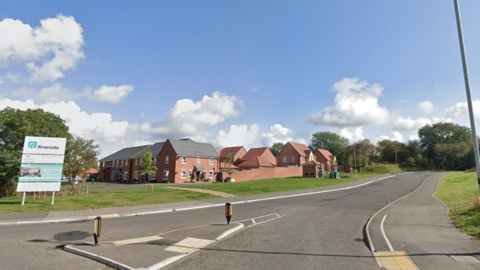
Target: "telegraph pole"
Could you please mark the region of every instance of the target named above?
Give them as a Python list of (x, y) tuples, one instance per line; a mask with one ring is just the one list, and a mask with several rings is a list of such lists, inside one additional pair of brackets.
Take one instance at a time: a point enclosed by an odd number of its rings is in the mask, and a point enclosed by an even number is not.
[(469, 115), (471, 128), (473, 140), (475, 159), (476, 163), (477, 175), (477, 182), (479, 186), (480, 191), (480, 169), (479, 150), (476, 131), (475, 126), (475, 122), (473, 112), (473, 108), (471, 99), (469, 78), (467, 64), (462, 28), (458, 0), (454, 0), (457, 27), (460, 46), (461, 55), (463, 67), (464, 78), (467, 97), (467, 102), (469, 111)]
[(354, 160), (355, 172), (355, 179), (358, 180), (357, 178), (357, 174), (356, 161), (355, 149), (355, 145), (353, 145)]

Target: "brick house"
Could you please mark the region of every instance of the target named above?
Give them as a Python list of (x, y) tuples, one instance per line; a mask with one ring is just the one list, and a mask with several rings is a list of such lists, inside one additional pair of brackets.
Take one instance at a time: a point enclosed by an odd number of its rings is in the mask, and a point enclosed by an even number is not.
[(321, 163), (325, 164), (325, 170), (329, 172), (333, 171), (337, 171), (337, 161), (336, 156), (332, 155), (330, 151), (322, 149), (318, 149), (314, 151), (315, 159)]
[(242, 157), (247, 153), (244, 147), (242, 146), (238, 146), (234, 147), (227, 147), (221, 150), (219, 155), (220, 157), (220, 161), (221, 163), (225, 161), (226, 157), (231, 156), (232, 156), (233, 160), (233, 164), (236, 165), (240, 164), (242, 161)]
[(306, 145), (292, 142), (287, 142), (283, 149), (279, 154), (277, 158), (277, 166), (281, 167), (292, 166), (300, 166), (304, 163), (315, 159), (315, 158), (311, 151)]
[(188, 182), (194, 180), (199, 181), (204, 180), (212, 182), (217, 171), (218, 173), (219, 156), (217, 152), (210, 143), (198, 143), (190, 139), (172, 140), (168, 139), (165, 143), (158, 155), (156, 164), (159, 169), (157, 172), (157, 178), (163, 182), (178, 183)]
[(260, 148), (252, 148), (241, 158), (241, 162), (236, 166), (240, 169), (249, 169), (263, 167), (276, 167), (276, 159), (268, 147), (262, 147)]
[(313, 160), (303, 163), (302, 165), (303, 169), (303, 177), (306, 178), (317, 178), (324, 177), (324, 164), (314, 160)]
[[(159, 173), (159, 162), (158, 158), (159, 154), (163, 148), (165, 142), (159, 142), (152, 145), (145, 149), (137, 155), (132, 159), (132, 175), (131, 180), (144, 182), (151, 181), (157, 181), (161, 180), (161, 173)], [(141, 165), (145, 154), (147, 150), (151, 150), (153, 160), (152, 164), (157, 167), (156, 173), (149, 175), (141, 175), (144, 169)]]
[(138, 155), (150, 147), (150, 144), (141, 146), (125, 148), (99, 160), (99, 166), (98, 177), (103, 180), (118, 181), (128, 181), (132, 180), (132, 172), (133, 167), (132, 160)]

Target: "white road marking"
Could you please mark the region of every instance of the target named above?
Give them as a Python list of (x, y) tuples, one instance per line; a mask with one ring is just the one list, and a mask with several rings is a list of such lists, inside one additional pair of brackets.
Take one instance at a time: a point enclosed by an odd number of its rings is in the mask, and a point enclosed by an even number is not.
[(179, 242), (165, 249), (165, 250), (175, 252), (186, 254), (187, 254), (204, 247), (214, 242), (215, 240), (202, 239), (198, 238), (188, 237)]
[(136, 238), (123, 240), (115, 241), (112, 243), (117, 246), (118, 246), (130, 244), (144, 243), (158, 240), (163, 239), (163, 238), (157, 235), (153, 235), (155, 236), (151, 236)]
[(385, 215), (382, 220), (380, 225), (381, 231), (382, 234), (387, 244), (390, 251), (394, 251), (394, 250), (389, 240), (386, 235), (386, 234), (384, 230), (384, 222), (386, 218), (389, 215)]

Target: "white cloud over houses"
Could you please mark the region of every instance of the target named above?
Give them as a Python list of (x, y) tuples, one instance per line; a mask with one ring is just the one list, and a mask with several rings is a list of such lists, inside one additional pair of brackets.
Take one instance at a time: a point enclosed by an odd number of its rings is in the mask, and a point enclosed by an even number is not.
[(134, 88), (133, 85), (122, 85), (118, 86), (102, 86), (98, 89), (94, 91), (88, 88), (85, 91), (85, 93), (91, 101), (106, 102), (115, 103), (119, 103), (128, 96), (129, 93), (133, 91)]
[(279, 124), (273, 124), (275, 125), (271, 126), (269, 132), (265, 133), (262, 134), (262, 138), (260, 140), (262, 146), (269, 147), (273, 144), (278, 142), (283, 143), (285, 143), (289, 141), (293, 141), (293, 133), (290, 129)]
[(0, 21), (0, 67), (6, 68), (12, 65), (22, 64), (29, 75), (31, 81), (35, 82), (50, 81), (54, 81), (65, 76), (64, 72), (73, 69), (85, 56), (82, 49), (84, 43), (82, 27), (70, 16), (58, 15), (54, 18), (48, 18), (40, 21), (40, 26), (33, 27), (18, 20), (7, 18)]
[(225, 121), (226, 119), (233, 118), (239, 115), (240, 111), (243, 106), (243, 101), (239, 98), (235, 96), (229, 96), (221, 92), (214, 92), (211, 97), (206, 95), (199, 101), (194, 101), (190, 99), (186, 99), (178, 100), (170, 111), (167, 112), (167, 119), (164, 121), (151, 123), (147, 122), (137, 125), (138, 129), (141, 133), (147, 134), (160, 139), (170, 138), (191, 137), (201, 134), (206, 126), (213, 126)]
[[(468, 118), (469, 114), (467, 102), (462, 102), (464, 103), (458, 102), (460, 103), (457, 103), (453, 106), (445, 110), (448, 116), (453, 117), (464, 117)], [(474, 117), (477, 121), (480, 120), (480, 100), (474, 100), (472, 103), (474, 115)]]
[(238, 146), (243, 146), (247, 149), (251, 147), (257, 140), (257, 136), (259, 129), (258, 124), (253, 124), (249, 127), (246, 125), (231, 125), (229, 131), (227, 132), (223, 130), (219, 130), (218, 136), (213, 142), (214, 146), (220, 149), (225, 147)]
[(355, 128), (349, 127), (342, 128), (340, 127), (332, 127), (328, 128), (329, 133), (330, 132), (335, 133), (339, 135), (348, 139), (350, 143), (354, 143), (361, 140), (365, 138), (363, 135), (363, 131), (364, 131), (362, 127), (353, 127)]
[(379, 105), (378, 100), (382, 93), (383, 87), (379, 84), (370, 85), (365, 81), (360, 81), (356, 78), (345, 78), (333, 85), (332, 91), (337, 93), (333, 105), (311, 115), (307, 118), (307, 122), (316, 125), (323, 125), (337, 127), (351, 127), (372, 126), (385, 124), (389, 119), (389, 113), (387, 109)]
[(399, 115), (394, 115), (396, 116), (392, 116), (393, 122), (392, 130), (393, 129), (394, 130), (410, 132), (416, 132), (422, 127), (427, 124), (431, 124), (432, 120), (425, 118), (419, 118), (415, 119), (410, 117), (403, 117)]
[(423, 113), (423, 114), (427, 115), (431, 113), (434, 109), (434, 106), (432, 102), (428, 101), (423, 101), (417, 105), (417, 109)]

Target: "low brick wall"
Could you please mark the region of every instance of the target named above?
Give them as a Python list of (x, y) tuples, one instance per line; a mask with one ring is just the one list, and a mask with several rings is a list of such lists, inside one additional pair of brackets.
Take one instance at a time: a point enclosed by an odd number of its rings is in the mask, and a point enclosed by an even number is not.
[[(276, 167), (272, 168), (262, 168), (240, 171), (236, 172), (231, 176), (236, 182), (245, 181), (264, 179), (284, 177), (301, 176), (302, 174), (302, 167)], [(224, 174), (225, 179), (229, 174)]]

